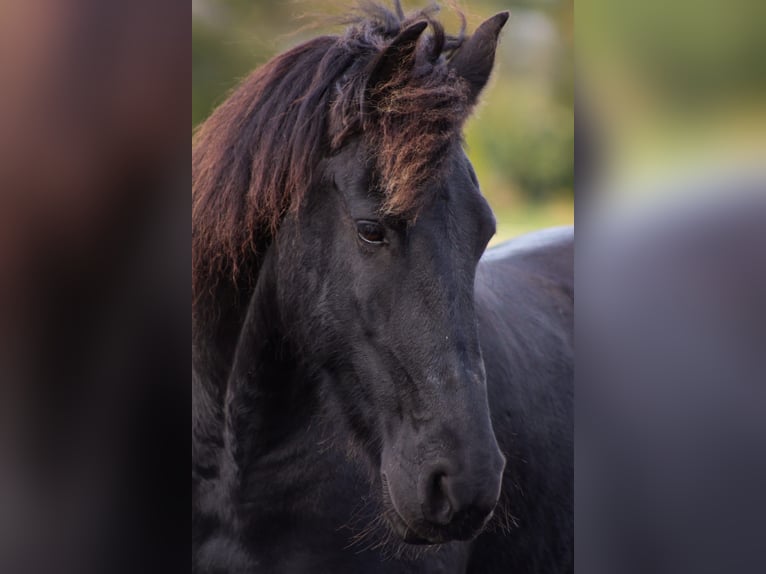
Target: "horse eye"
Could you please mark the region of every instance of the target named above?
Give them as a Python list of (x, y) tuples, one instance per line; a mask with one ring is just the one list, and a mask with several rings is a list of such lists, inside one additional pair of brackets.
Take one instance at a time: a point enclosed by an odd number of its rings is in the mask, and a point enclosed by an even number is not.
[(367, 243), (379, 245), (385, 243), (385, 230), (382, 224), (375, 221), (365, 220), (359, 220), (357, 223), (357, 231), (360, 238)]

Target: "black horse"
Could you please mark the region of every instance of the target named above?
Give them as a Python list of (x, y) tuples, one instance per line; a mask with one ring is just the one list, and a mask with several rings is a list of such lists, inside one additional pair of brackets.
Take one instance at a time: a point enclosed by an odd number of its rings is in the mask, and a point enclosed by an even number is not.
[(275, 58), (250, 76), (197, 132), (193, 148), (192, 281), (192, 570), (198, 572), (566, 572), (572, 571), (573, 234), (570, 229), (542, 232), (484, 253), (496, 224), (461, 145), (461, 129), (491, 75), (498, 35), (509, 15), (503, 12), (484, 22), (472, 36), (449, 37), (427, 11), (406, 18), (397, 2), (396, 11), (371, 6), (341, 37), (319, 37)]

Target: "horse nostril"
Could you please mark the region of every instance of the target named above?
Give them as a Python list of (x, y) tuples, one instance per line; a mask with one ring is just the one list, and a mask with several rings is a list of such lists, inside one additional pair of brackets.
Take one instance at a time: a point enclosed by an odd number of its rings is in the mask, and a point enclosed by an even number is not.
[(440, 460), (435, 464), (426, 467), (420, 476), (418, 493), (423, 519), (434, 526), (448, 527), (455, 532), (472, 533), (483, 526), (490, 517), (497, 503), (501, 482), (501, 473), (494, 477), (492, 472), (484, 472), (485, 466), (481, 466), (474, 473), (462, 472), (454, 472), (454, 467), (446, 460)]
[(424, 478), (425, 486), (425, 491), (422, 506), (423, 516), (430, 522), (444, 526), (451, 523), (454, 512), (453, 504), (450, 499), (447, 482), (447, 476), (441, 469), (437, 469)]

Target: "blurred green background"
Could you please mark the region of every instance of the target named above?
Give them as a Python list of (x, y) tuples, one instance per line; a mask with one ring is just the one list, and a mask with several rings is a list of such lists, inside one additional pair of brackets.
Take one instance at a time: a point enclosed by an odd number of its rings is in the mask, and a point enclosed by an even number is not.
[[(498, 241), (545, 226), (572, 224), (574, 219), (573, 192), (574, 119), (573, 106), (573, 0), (465, 0), (456, 4), (467, 15), (470, 33), (484, 19), (501, 10), (511, 9), (511, 18), (503, 33), (493, 80), (466, 131), (468, 154), (476, 169), (483, 191), (498, 217)], [(202, 121), (238, 82), (251, 70), (280, 52), (315, 35), (340, 30), (328, 18), (341, 13), (355, 1), (336, 2), (303, 0), (281, 2), (261, 0), (192, 0), (192, 128)], [(457, 32), (460, 24), (449, 2), (442, 2), (441, 18), (451, 32)], [(427, 2), (402, 2), (406, 11), (426, 6)]]
[(578, 95), (593, 125), (578, 122), (578, 131), (588, 127), (599, 138), (599, 190), (606, 195), (647, 196), (652, 189), (663, 195), (668, 193), (667, 186), (653, 183), (697, 177), (708, 178), (717, 170), (739, 171), (766, 166), (766, 2), (751, 0), (644, 0), (637, 2), (610, 0), (577, 0)]

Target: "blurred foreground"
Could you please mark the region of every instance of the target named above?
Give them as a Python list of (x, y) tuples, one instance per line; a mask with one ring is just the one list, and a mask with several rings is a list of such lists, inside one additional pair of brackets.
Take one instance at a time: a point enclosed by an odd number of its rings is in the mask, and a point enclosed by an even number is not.
[(190, 329), (187, 317), (189, 254), (188, 108), (189, 60), (188, 5), (179, 1), (27, 0), (0, 4), (0, 293), (0, 571), (4, 574), (65, 574), (163, 572), (187, 570), (185, 536), (181, 537), (186, 505), (181, 464), (187, 443), (182, 439), (189, 403), (185, 349)]

